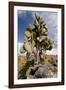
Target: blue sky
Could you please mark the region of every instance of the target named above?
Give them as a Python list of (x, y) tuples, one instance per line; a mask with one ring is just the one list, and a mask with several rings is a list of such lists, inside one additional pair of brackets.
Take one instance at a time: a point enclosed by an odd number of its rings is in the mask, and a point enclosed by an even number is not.
[(34, 18), (35, 13), (43, 18), (44, 22), (48, 25), (48, 35), (51, 39), (55, 41), (56, 43), (54, 46), (56, 49), (57, 47), (57, 26), (58, 20), (57, 22), (58, 18), (58, 13), (56, 12), (52, 12), (48, 11), (50, 12), (46, 11), (30, 11), (18, 10), (18, 42), (22, 43), (24, 40), (24, 33), (26, 30), (26, 29), (28, 26), (33, 24)]

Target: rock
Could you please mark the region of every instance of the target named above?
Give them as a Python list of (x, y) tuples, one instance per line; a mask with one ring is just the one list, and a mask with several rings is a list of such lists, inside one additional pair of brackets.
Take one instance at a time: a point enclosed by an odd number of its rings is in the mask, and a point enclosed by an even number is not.
[(41, 78), (48, 78), (57, 77), (57, 67), (56, 67), (47, 61), (46, 61), (43, 63), (37, 64), (33, 66), (30, 65), (30, 66), (26, 72), (26, 75), (27, 79)]
[(22, 79), (27, 79), (27, 76), (23, 76)]
[(42, 78), (43, 68), (39, 67), (39, 69), (35, 72), (34, 76), (37, 78)]
[(44, 65), (40, 66), (39, 67), (37, 71), (36, 71), (34, 75), (35, 75), (36, 78), (49, 78), (54, 77), (54, 73), (51, 68), (54, 67), (47, 62), (45, 62)]
[(30, 75), (34, 75), (35, 73), (38, 69), (38, 67), (32, 67), (30, 73)]
[(27, 79), (34, 79), (34, 76), (33, 75), (29, 75), (28, 74)]

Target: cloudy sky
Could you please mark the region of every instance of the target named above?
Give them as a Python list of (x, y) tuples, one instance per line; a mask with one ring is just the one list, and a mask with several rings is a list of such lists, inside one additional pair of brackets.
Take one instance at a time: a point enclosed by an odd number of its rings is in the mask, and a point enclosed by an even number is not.
[(30, 11), (18, 10), (18, 41), (19, 43), (23, 43), (24, 39), (24, 32), (25, 32), (27, 27), (32, 24), (33, 24), (34, 18), (35, 13), (43, 18), (44, 22), (48, 25), (48, 35), (51, 39), (55, 41), (54, 47), (57, 51), (57, 26), (58, 20), (57, 22), (58, 18), (58, 13), (57, 12), (43, 11)]

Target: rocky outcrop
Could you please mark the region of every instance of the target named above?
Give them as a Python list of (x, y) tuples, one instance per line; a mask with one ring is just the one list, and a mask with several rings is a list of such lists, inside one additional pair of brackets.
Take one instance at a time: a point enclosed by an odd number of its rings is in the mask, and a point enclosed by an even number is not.
[(27, 78), (48, 78), (57, 77), (57, 67), (54, 66), (47, 61), (45, 61), (44, 64), (42, 64), (34, 65), (33, 67), (29, 67), (28, 72), (29, 70), (28, 76), (26, 73)]

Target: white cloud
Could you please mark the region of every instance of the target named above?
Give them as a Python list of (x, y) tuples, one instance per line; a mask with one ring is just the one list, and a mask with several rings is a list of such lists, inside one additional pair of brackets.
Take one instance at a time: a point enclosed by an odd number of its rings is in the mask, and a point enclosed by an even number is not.
[(25, 16), (27, 12), (23, 10), (18, 10), (18, 14), (21, 18), (22, 16), (23, 14)]
[(46, 53), (48, 55), (57, 55), (58, 51), (57, 53), (57, 49), (53, 48), (52, 50), (47, 50)]
[[(44, 12), (39, 11), (41, 12), (35, 11), (30, 12), (32, 13), (33, 18), (35, 18), (35, 13), (43, 18), (43, 19), (48, 26), (48, 31), (49, 29), (48, 33), (49, 31), (49, 36), (52, 40), (53, 38), (53, 41), (56, 41), (56, 43), (54, 47), (56, 48), (54, 48), (50, 51), (45, 52), (48, 54), (55, 54), (53, 55), (57, 54), (57, 21), (58, 23), (57, 19), (58, 21), (58, 16), (56, 12), (48, 12), (44, 11)], [(22, 16), (22, 15), (26, 15), (27, 11), (25, 11), (19, 10), (19, 13), (18, 14)], [(19, 43), (18, 46), (18, 54), (20, 54), (20, 48), (23, 44), (24, 43)]]
[(58, 13), (57, 12), (53, 12), (49, 11), (50, 12), (46, 11), (42, 12), (43, 11), (34, 11), (36, 12), (32, 12), (33, 19), (34, 17), (35, 19), (35, 15), (36, 13), (39, 17), (40, 15), (46, 24), (47, 24), (48, 28), (48, 32), (49, 38), (50, 38), (54, 41), (56, 42), (55, 47), (57, 47), (57, 33), (58, 35), (57, 31), (59, 31), (57, 29), (58, 25), (57, 27), (58, 19)]
[(20, 49), (23, 45), (23, 43), (18, 43), (17, 52), (18, 50), (18, 55), (21, 55), (20, 50)]
[[(48, 55), (57, 55), (57, 53), (58, 53), (56, 48), (51, 49), (53, 50), (47, 50), (46, 53)], [(26, 53), (22, 54), (20, 53), (20, 49), (23, 45), (23, 43), (18, 43), (18, 55), (24, 55), (25, 57)]]
[(53, 24), (52, 22), (55, 22), (53, 23), (57, 24), (57, 20), (58, 16), (57, 18), (57, 13), (55, 12), (43, 11), (45, 12), (41, 11), (36, 11), (32, 12), (32, 14), (34, 18), (36, 13), (37, 15), (42, 17), (42, 19), (46, 21), (50, 24), (50, 23)]
[(18, 43), (18, 49), (22, 48), (20, 47), (23, 46), (23, 43)]
[(18, 12), (19, 15), (26, 14), (26, 11), (20, 10)]

